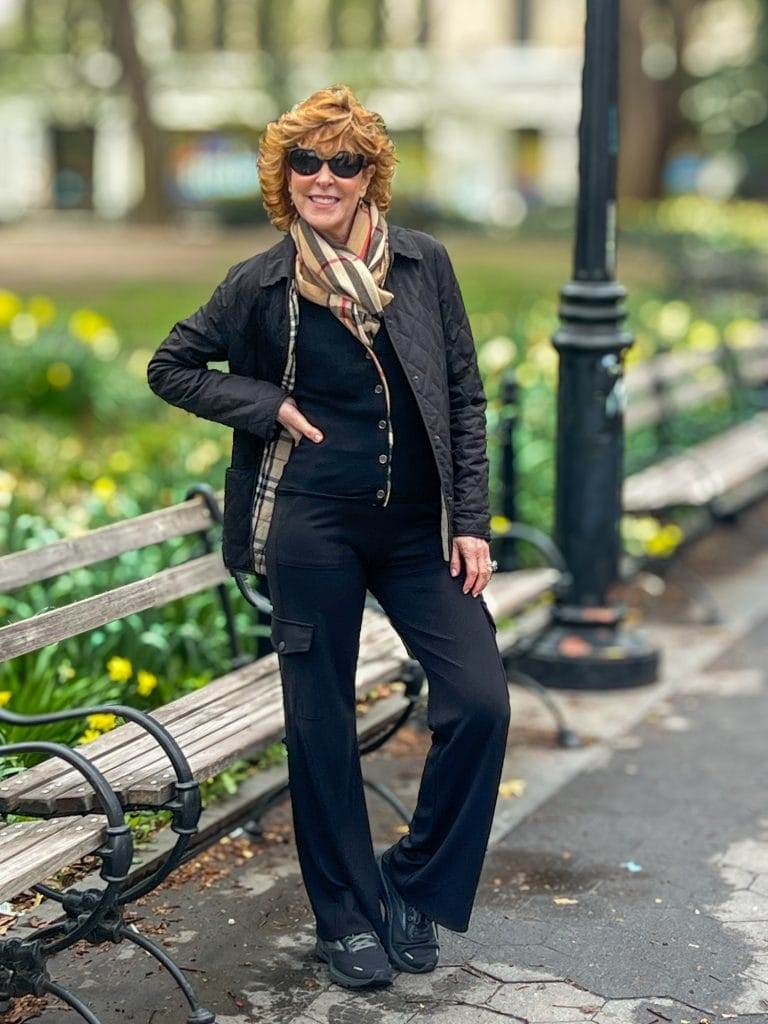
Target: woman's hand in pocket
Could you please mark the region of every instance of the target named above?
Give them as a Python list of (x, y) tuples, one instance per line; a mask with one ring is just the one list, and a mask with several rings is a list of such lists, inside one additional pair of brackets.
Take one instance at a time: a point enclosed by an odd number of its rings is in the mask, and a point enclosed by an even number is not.
[(296, 445), (305, 436), (318, 443), (323, 440), (323, 433), (301, 413), (293, 397), (289, 396), (283, 401), (278, 410), (276, 419), (290, 431)]

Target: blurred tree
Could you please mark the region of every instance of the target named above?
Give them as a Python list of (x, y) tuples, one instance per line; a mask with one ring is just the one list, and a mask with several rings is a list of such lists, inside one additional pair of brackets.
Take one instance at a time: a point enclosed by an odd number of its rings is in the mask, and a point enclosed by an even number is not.
[(621, 195), (637, 198), (656, 198), (664, 193), (665, 173), (675, 155), (689, 156), (688, 170), (684, 168), (677, 187), (702, 189), (712, 196), (726, 198), (738, 189), (740, 194), (765, 196), (768, 191), (768, 177), (765, 170), (768, 146), (768, 0), (622, 0), (621, 73), (621, 141), (619, 186)]
[(171, 204), (165, 188), (165, 136), (153, 118), (149, 96), (148, 75), (137, 44), (136, 29), (131, 0), (102, 0), (105, 17), (111, 25), (111, 36), (113, 49), (122, 66), (121, 83), (133, 101), (136, 129), (143, 155), (144, 188), (142, 197), (132, 213), (132, 219), (142, 222), (162, 223), (168, 221), (171, 215)]
[(663, 172), (667, 158), (676, 141), (691, 128), (681, 111), (680, 99), (690, 80), (683, 63), (683, 54), (691, 24), (691, 16), (706, 0), (622, 0), (621, 9), (620, 98), (620, 125), (619, 194), (644, 199), (661, 196)]

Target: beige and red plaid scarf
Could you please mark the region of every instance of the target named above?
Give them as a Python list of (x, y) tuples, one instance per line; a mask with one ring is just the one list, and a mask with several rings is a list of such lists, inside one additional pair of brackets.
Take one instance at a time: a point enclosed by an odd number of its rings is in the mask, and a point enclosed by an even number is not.
[(370, 350), (380, 324), (376, 316), (395, 296), (383, 287), (390, 264), (387, 224), (374, 201), (361, 200), (355, 213), (347, 242), (343, 245), (331, 241), (317, 231), (303, 217), (297, 217), (288, 229), (296, 245), (295, 282), (299, 293), (313, 302), (327, 306), (340, 321)]

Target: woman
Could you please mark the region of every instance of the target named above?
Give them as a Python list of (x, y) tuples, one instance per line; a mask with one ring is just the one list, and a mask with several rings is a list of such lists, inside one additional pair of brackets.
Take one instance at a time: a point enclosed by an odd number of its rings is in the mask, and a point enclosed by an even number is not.
[[(393, 968), (416, 973), (434, 970), (440, 953), (436, 925), (466, 932), (491, 826), (509, 726), (509, 697), (491, 614), (482, 594), (491, 574), (484, 394), (471, 331), (451, 262), (443, 245), (426, 233), (386, 223), (395, 150), (380, 116), (364, 108), (346, 86), (319, 91), (268, 125), (260, 141), (259, 168), (264, 203), (272, 222), (286, 236), (273, 247), (232, 267), (206, 306), (175, 326), (148, 364), (148, 383), (165, 401), (234, 428), (232, 465), (226, 471), (223, 556), (230, 569), (266, 575), (273, 607), (272, 636), (281, 669), (293, 819), (302, 875), (316, 919), (316, 951), (335, 981), (350, 988), (391, 983)], [(355, 675), (366, 590), (376, 597), (428, 678), (428, 722), (433, 735), (409, 832), (377, 858), (371, 843), (356, 736)], [(208, 360), (229, 360), (230, 373), (207, 369)]]

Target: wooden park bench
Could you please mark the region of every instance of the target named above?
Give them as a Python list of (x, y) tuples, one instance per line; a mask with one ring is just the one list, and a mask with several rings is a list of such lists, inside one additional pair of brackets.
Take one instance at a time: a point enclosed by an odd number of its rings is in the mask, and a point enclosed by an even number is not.
[[(655, 451), (651, 465), (626, 477), (623, 493), (624, 510), (629, 514), (653, 513), (681, 506), (708, 509), (716, 517), (742, 507), (756, 494), (763, 493), (768, 477), (768, 416), (758, 390), (768, 381), (768, 336), (757, 345), (746, 348), (730, 348), (723, 342), (715, 351), (689, 351), (661, 354), (629, 370), (626, 383), (627, 396), (626, 427), (628, 433), (651, 427), (655, 436)], [(725, 399), (735, 413), (753, 415), (711, 438), (691, 445), (677, 443), (672, 420), (676, 414), (693, 411), (716, 399)]]
[[(165, 541), (195, 534), (202, 548), (185, 561), (145, 578), (0, 627), (0, 663), (214, 587), (222, 604), (232, 659), (229, 672), (149, 714), (120, 705), (103, 705), (36, 716), (17, 715), (11, 708), (0, 709), (0, 725), (34, 726), (101, 713), (117, 714), (126, 722), (82, 747), (32, 741), (0, 746), (0, 759), (23, 753), (48, 753), (48, 759), (10, 776), (0, 771), (0, 815), (31, 818), (0, 826), (0, 901), (9, 900), (30, 888), (56, 902), (62, 910), (51, 925), (19, 938), (0, 937), (0, 1012), (16, 997), (29, 994), (56, 996), (90, 1022), (100, 1023), (93, 1010), (47, 975), (47, 959), (83, 939), (94, 944), (130, 941), (157, 959), (172, 975), (189, 1005), (188, 1024), (215, 1021), (166, 951), (123, 920), (124, 907), (157, 887), (177, 867), (241, 822), (255, 822), (288, 787), (287, 764), (257, 772), (244, 801), (201, 828), (200, 784), (243, 758), (253, 758), (284, 736), (282, 689), (276, 652), (257, 658), (240, 649), (230, 599), (230, 571), (224, 566), (215, 532), (221, 527), (220, 496), (204, 484), (188, 490), (185, 502), (103, 527), (80, 536), (0, 558), (0, 594)], [(358, 732), (361, 754), (377, 749), (405, 723), (423, 694), (423, 672), (375, 601), (369, 598), (364, 613), (356, 685), (359, 698)], [(493, 616), (522, 618), (496, 635), (502, 655), (513, 651), (518, 639), (543, 624), (535, 602), (560, 584), (561, 570), (548, 567), (496, 574), (485, 592)], [(171, 810), (175, 842), (155, 861), (132, 870), (133, 842), (124, 818), (126, 810)], [(99, 857), (104, 888), (73, 886), (62, 893), (46, 882), (58, 871), (90, 853)], [(259, 613), (271, 615), (271, 603), (240, 574), (234, 574), (238, 590)], [(398, 798), (384, 786), (365, 780), (407, 823), (410, 816)], [(369, 690), (389, 681), (405, 684), (387, 696), (365, 701)]]

